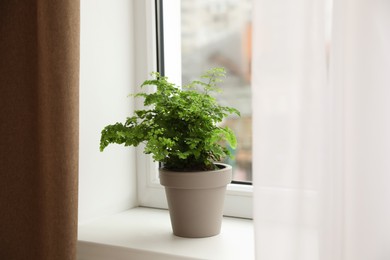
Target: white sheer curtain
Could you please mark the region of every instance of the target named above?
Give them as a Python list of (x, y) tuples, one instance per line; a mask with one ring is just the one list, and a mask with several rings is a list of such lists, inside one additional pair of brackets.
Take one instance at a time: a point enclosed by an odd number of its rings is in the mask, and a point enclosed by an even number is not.
[[(254, 177), (254, 213), (256, 244), (256, 259), (273, 260), (390, 260), (390, 0), (336, 0), (332, 8), (329, 0), (254, 0), (252, 83), (253, 87)], [(332, 21), (332, 33), (330, 38), (328, 26)]]

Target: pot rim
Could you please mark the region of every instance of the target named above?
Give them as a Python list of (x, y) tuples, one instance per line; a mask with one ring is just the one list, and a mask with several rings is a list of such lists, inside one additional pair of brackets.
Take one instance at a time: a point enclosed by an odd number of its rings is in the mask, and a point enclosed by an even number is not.
[(201, 173), (216, 172), (223, 171), (227, 169), (231, 169), (232, 167), (231, 165), (223, 163), (218, 162), (214, 163), (214, 164), (218, 166), (223, 166), (219, 168), (221, 169), (214, 170), (200, 171), (184, 171), (172, 170), (162, 167), (158, 167), (159, 171), (168, 172), (173, 172), (186, 174), (189, 173)]
[(216, 163), (225, 167), (217, 170), (206, 171), (188, 172), (173, 171), (165, 169), (159, 169), (160, 184), (167, 188), (188, 189), (205, 189), (212, 188), (221, 187), (225, 186), (231, 182), (232, 176), (232, 166), (227, 164)]

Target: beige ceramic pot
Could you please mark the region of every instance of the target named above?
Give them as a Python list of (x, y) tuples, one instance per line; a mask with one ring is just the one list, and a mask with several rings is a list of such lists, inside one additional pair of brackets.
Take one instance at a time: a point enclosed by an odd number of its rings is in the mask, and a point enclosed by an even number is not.
[(232, 175), (232, 166), (218, 163), (220, 170), (197, 172), (177, 172), (164, 169), (160, 169), (160, 183), (164, 186), (168, 203), (173, 233), (178, 236), (182, 237), (195, 238), (215, 236), (220, 233), (223, 213), (223, 207), (227, 184), (231, 183)]

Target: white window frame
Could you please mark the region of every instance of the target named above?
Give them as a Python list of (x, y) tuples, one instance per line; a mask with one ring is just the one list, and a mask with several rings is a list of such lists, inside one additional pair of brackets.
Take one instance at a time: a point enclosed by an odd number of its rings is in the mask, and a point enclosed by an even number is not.
[[(150, 71), (157, 71), (156, 28), (155, 0), (138, 0), (134, 2), (135, 14), (135, 49), (136, 77), (135, 82), (138, 87), (149, 75)], [(164, 187), (159, 184), (158, 175), (158, 163), (154, 162), (150, 156), (143, 153), (143, 145), (136, 148), (137, 163), (138, 199), (140, 206), (159, 208), (167, 208), (167, 204), (165, 194)], [(171, 19), (164, 19), (164, 26), (169, 26), (169, 30), (164, 31), (164, 45), (172, 48), (164, 48), (165, 64), (165, 75), (176, 84), (180, 84), (181, 75), (180, 44), (180, 0), (170, 0), (164, 2), (164, 16)], [(252, 185), (228, 184), (225, 201), (224, 215), (229, 216), (245, 218), (252, 218), (252, 213), (253, 189)], [(135, 103), (135, 109), (142, 109), (142, 102)], [(175, 44), (165, 44), (168, 39)]]

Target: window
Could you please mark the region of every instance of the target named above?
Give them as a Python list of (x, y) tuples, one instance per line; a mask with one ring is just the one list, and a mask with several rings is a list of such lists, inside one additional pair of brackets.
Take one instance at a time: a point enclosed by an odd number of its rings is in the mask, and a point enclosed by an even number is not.
[(223, 90), (219, 101), (223, 104), (237, 108), (241, 113), (241, 117), (229, 117), (223, 124), (233, 129), (237, 135), (238, 143), (237, 149), (233, 151), (235, 158), (224, 161), (233, 166), (233, 180), (242, 183), (252, 183), (252, 127), (250, 74), (251, 52), (251, 14), (252, 0), (216, 0), (212, 1), (202, 0), (191, 0), (169, 1), (160, 0), (158, 9), (159, 13), (158, 17), (159, 47), (159, 71), (171, 79), (174, 78), (177, 84), (186, 84), (200, 75), (205, 71), (213, 67), (224, 67), (227, 72), (227, 76), (221, 86)]
[[(239, 109), (243, 115), (241, 118), (230, 118), (225, 123), (235, 130), (240, 143), (236, 155), (237, 160), (229, 163), (234, 166), (234, 178), (237, 182), (229, 185), (225, 204), (225, 215), (252, 218), (252, 185), (242, 185), (242, 183), (251, 183), (251, 144), (250, 77), (250, 9), (250, 1), (233, 1), (221, 0), (217, 1), (157, 0), (148, 0), (144, 5), (144, 10), (137, 10), (146, 14), (143, 18), (139, 14), (139, 19), (146, 18), (147, 28), (139, 30), (139, 47), (145, 48), (142, 44), (142, 39), (146, 40), (145, 57), (149, 58), (145, 67), (154, 68), (149, 71), (142, 71), (140, 76), (146, 77), (150, 71), (157, 70), (179, 85), (196, 77), (209, 68), (218, 66), (225, 67), (229, 75), (225, 81), (226, 90), (221, 102)], [(138, 183), (140, 204), (146, 206), (166, 208), (165, 196), (163, 188), (159, 183), (158, 176), (158, 166), (150, 157), (143, 155), (141, 146), (138, 152)], [(199, 13), (205, 13), (206, 21), (196, 22)], [(201, 30), (209, 23), (213, 23), (213, 28), (206, 33)], [(217, 48), (212, 46), (221, 47), (221, 42), (227, 42), (231, 45), (221, 48)], [(192, 14), (193, 10), (192, 5), (197, 8), (196, 14)], [(234, 45), (235, 55), (229, 55)], [(222, 33), (227, 24), (232, 26)], [(235, 11), (228, 12), (228, 18), (225, 11), (231, 9)], [(142, 56), (142, 52), (137, 49), (137, 53)], [(151, 34), (154, 30), (157, 34)], [(215, 36), (209, 38), (210, 34)]]

